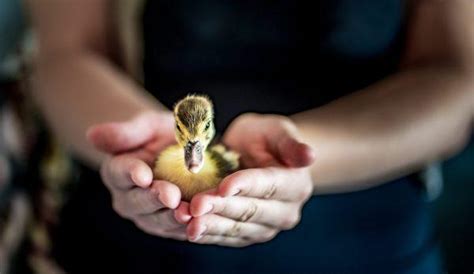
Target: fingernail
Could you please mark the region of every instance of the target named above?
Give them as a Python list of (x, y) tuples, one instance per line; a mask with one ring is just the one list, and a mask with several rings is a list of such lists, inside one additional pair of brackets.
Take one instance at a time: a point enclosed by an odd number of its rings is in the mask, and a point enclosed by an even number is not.
[(240, 193), (242, 191), (239, 189), (235, 189), (230, 192), (230, 196), (234, 196)]
[(142, 179), (140, 175), (138, 174), (136, 173), (138, 172), (132, 172), (131, 174), (131, 178), (134, 183), (141, 183), (141, 179)]
[(187, 223), (188, 222), (191, 220), (192, 216), (188, 215), (184, 215), (186, 216), (183, 216), (183, 221)]
[(239, 189), (233, 189), (229, 191), (227, 191), (223, 190), (218, 192), (220, 196), (221, 197), (225, 197), (234, 196), (240, 193), (241, 190)]
[(149, 181), (151, 181), (151, 178), (149, 178), (149, 174), (140, 170), (139, 172), (133, 172), (131, 175), (133, 182), (143, 187), (148, 185)]
[(201, 236), (203, 235), (200, 235), (193, 238), (188, 239), (192, 242), (196, 242), (203, 237)]
[(191, 220), (192, 216), (188, 215), (182, 215), (180, 216), (175, 216), (176, 220), (181, 223), (185, 223), (186, 224)]
[(213, 209), (214, 208), (213, 204), (206, 204), (206, 206), (204, 208), (202, 215), (204, 215), (210, 213)]
[(206, 232), (207, 228), (207, 226), (205, 225), (201, 225), (200, 227), (199, 225), (198, 233), (196, 233), (200, 236)]
[(201, 227), (200, 225), (198, 229), (197, 232), (198, 230), (197, 236), (194, 237), (189, 240), (193, 241), (197, 241), (203, 237), (203, 235), (206, 231), (207, 230), (207, 226), (203, 225), (201, 225)]

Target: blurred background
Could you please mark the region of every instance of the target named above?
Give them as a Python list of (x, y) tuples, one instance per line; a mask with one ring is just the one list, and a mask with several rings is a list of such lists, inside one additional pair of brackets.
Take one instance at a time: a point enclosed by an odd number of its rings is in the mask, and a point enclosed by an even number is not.
[[(65, 183), (71, 181), (70, 176), (76, 176), (72, 162), (48, 133), (27, 96), (28, 88), (27, 82), (29, 62), (34, 53), (34, 34), (29, 31), (27, 20), (19, 1), (11, 0), (0, 0), (0, 273), (62, 273), (49, 252), (50, 244), (47, 236), (58, 221), (54, 215), (69, 198), (61, 195), (64, 188), (72, 188)], [(430, 203), (435, 219), (440, 243), (447, 270), (451, 273), (472, 273), (474, 269), (474, 178), (474, 141), (459, 155), (440, 164), (444, 185), (441, 195)], [(22, 170), (27, 172), (16, 173), (12, 170)]]

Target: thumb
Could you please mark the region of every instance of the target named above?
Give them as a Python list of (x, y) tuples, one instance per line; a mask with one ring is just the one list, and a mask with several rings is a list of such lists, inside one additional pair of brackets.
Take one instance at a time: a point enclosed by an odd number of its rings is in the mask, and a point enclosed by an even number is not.
[(113, 154), (133, 149), (141, 146), (155, 137), (158, 129), (167, 130), (169, 122), (173, 123), (168, 114), (160, 113), (149, 113), (141, 114), (125, 122), (112, 122), (95, 125), (88, 129), (86, 135), (87, 139), (98, 149), (106, 153), (111, 153)]
[(298, 141), (296, 138), (286, 131), (284, 131), (275, 139), (272, 146), (274, 150), (275, 155), (277, 155), (279, 161), (289, 167), (305, 167), (310, 165), (314, 162), (315, 156), (313, 149), (308, 145)]

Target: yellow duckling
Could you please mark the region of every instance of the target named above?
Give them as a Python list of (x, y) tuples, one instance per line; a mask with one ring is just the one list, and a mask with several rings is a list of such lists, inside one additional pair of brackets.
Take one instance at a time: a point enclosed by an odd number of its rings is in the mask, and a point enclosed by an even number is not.
[(177, 144), (170, 146), (161, 152), (156, 161), (154, 169), (154, 174), (155, 178), (167, 180), (177, 185), (180, 189), (182, 193), (182, 199), (189, 202), (195, 194), (216, 187), (225, 176), (238, 168), (238, 160), (239, 156), (236, 152), (229, 151), (222, 145), (215, 145), (209, 146), (215, 134), (215, 130), (213, 122), (214, 115), (212, 103), (209, 98), (199, 95), (189, 95), (177, 103), (174, 108), (174, 115), (176, 123), (175, 131)]

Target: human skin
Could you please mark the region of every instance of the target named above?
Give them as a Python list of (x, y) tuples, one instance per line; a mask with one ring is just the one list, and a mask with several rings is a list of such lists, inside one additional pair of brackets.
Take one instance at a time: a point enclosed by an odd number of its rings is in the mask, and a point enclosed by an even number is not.
[[(410, 173), (435, 160), (441, 160), (457, 152), (465, 145), (472, 129), (474, 100), (474, 4), (468, 0), (440, 1), (436, 0), (414, 1), (412, 12), (408, 25), (407, 44), (400, 71), (369, 87), (339, 99), (325, 106), (289, 117), (249, 114), (236, 118), (225, 133), (224, 142), (243, 155), (246, 169), (227, 177), (219, 188), (196, 196), (189, 204), (180, 201), (180, 193), (167, 181), (153, 182), (149, 164), (140, 152), (144, 147), (152, 147), (149, 151), (157, 153), (160, 148), (149, 145), (161, 138), (167, 143), (172, 141), (168, 111), (131, 81), (115, 65), (112, 36), (106, 1), (72, 1), (44, 0), (30, 2), (34, 24), (38, 31), (40, 50), (36, 66), (33, 95), (55, 132), (70, 149), (93, 167), (101, 166), (104, 183), (111, 189), (115, 209), (122, 216), (132, 220), (145, 231), (159, 236), (190, 240), (199, 243), (232, 246), (244, 246), (270, 240), (281, 230), (290, 229), (298, 223), (302, 206), (311, 194), (347, 192), (372, 187), (384, 181)], [(160, 209), (154, 213), (168, 212), (167, 218), (153, 218), (153, 223), (137, 220), (144, 208)], [(132, 130), (148, 120), (158, 125), (140, 135), (132, 134)], [(157, 197), (159, 204), (153, 199), (138, 205), (136, 196), (126, 194), (137, 189), (148, 197)], [(252, 135), (243, 133), (256, 129), (270, 126), (278, 128), (275, 134), (261, 130)], [(303, 147), (294, 154), (284, 152), (288, 145)], [(128, 185), (121, 193), (112, 189), (117, 185)], [(268, 149), (259, 154), (255, 154), (255, 146)], [(280, 145), (282, 133), (287, 136), (285, 145)], [(252, 188), (254, 181), (259, 181), (259, 188)], [(88, 139), (83, 136), (89, 127)], [(176, 220), (169, 218), (172, 212)], [(79, 14), (88, 14), (87, 18)]]

